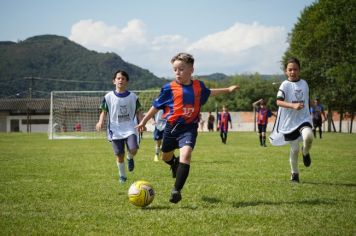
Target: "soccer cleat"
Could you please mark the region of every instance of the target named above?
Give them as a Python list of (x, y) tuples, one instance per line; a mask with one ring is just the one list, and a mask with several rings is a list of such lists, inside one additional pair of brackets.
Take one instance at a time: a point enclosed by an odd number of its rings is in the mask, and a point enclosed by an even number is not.
[(172, 177), (175, 178), (176, 178), (177, 169), (179, 164), (179, 157), (174, 157), (173, 155), (174, 161), (173, 159), (173, 164), (171, 165)]
[(173, 189), (171, 193), (171, 196), (169, 200), (171, 203), (175, 203), (175, 204), (177, 203), (182, 199), (180, 191), (179, 191), (175, 189)]
[(119, 178), (119, 182), (122, 184), (126, 182), (127, 178), (123, 176), (120, 176)]
[(292, 173), (291, 176), (291, 182), (298, 183), (299, 183), (299, 174), (297, 173)]
[(154, 161), (156, 162), (160, 161), (159, 160), (157, 153), (154, 157)]
[(127, 159), (128, 161), (128, 169), (131, 173), (134, 169), (134, 159)]
[(309, 167), (311, 164), (311, 158), (309, 153), (305, 155), (303, 153), (303, 149), (302, 147), (303, 162), (306, 167)]

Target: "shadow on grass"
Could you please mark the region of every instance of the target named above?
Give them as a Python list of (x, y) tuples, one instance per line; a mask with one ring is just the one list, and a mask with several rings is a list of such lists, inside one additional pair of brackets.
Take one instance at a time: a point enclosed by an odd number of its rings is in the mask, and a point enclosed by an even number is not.
[(202, 196), (202, 201), (213, 204), (220, 203), (221, 201), (220, 199), (212, 197)]
[(264, 201), (244, 202), (233, 202), (233, 207), (238, 208), (248, 207), (252, 206), (265, 205), (274, 205), (272, 206), (284, 205), (288, 204), (293, 205), (299, 204), (300, 205), (335, 205), (337, 201), (333, 200), (328, 200), (316, 199), (312, 199), (310, 200), (290, 201), (280, 202)]
[(335, 183), (319, 182), (313, 182), (303, 181), (303, 184), (319, 185), (334, 186), (349, 187), (356, 187), (356, 183)]

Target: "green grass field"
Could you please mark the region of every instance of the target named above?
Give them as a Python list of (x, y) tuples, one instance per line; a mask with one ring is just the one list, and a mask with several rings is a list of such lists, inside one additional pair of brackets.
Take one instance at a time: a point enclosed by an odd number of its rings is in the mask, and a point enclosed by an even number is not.
[[(258, 139), (255, 133), (230, 133), (226, 145), (221, 144), (218, 133), (200, 133), (192, 161), (190, 175), (182, 192), (183, 200), (177, 204), (171, 204), (168, 200), (174, 182), (167, 165), (162, 162), (153, 162), (154, 144), (150, 134), (146, 133), (137, 157), (135, 171), (128, 174), (128, 182), (123, 185), (118, 184), (117, 169), (110, 144), (104, 140), (48, 140), (46, 134), (0, 134), (0, 235), (185, 235), (356, 235), (356, 135), (333, 133), (325, 133), (323, 140), (315, 139), (311, 153), (312, 165), (308, 168), (304, 168), (301, 157), (299, 161), (301, 184), (290, 184), (289, 146), (261, 148), (258, 144)], [(151, 205), (143, 209), (131, 205), (127, 198), (127, 191), (131, 182), (142, 179), (152, 182), (157, 196)]]

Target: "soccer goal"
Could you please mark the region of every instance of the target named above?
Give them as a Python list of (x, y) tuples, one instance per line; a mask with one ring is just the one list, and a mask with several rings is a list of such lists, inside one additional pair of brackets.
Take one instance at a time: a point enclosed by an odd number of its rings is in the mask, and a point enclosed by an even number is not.
[[(49, 125), (49, 129), (48, 133), (49, 139), (78, 139), (101, 138), (106, 138), (106, 130), (105, 128), (100, 132), (96, 131), (95, 126), (99, 118), (100, 112), (101, 112), (99, 108), (104, 97), (104, 95), (109, 91), (51, 91), (51, 101)], [(142, 108), (143, 112), (147, 111), (150, 107), (154, 99), (158, 96), (159, 92), (158, 90), (142, 90), (140, 91), (131, 91), (138, 95)], [(106, 127), (105, 123), (104, 127)]]

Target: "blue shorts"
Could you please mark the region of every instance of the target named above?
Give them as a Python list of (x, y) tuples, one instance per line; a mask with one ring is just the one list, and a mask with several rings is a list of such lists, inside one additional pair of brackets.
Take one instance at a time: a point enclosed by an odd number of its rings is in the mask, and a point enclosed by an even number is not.
[(112, 145), (114, 152), (115, 155), (124, 154), (125, 152), (125, 143), (128, 150), (134, 150), (139, 148), (137, 140), (137, 136), (134, 134), (133, 134), (128, 137), (124, 139), (114, 140), (112, 140)]
[(162, 152), (169, 152), (173, 151), (178, 148), (181, 148), (185, 146), (190, 146), (193, 150), (195, 146), (198, 133), (198, 124), (185, 124), (175, 125), (173, 126), (169, 124), (167, 124), (164, 131), (163, 137), (162, 148), (161, 147)]
[(156, 142), (158, 140), (162, 140), (163, 136), (164, 130), (161, 131), (156, 128), (155, 129), (153, 134), (153, 138)]

